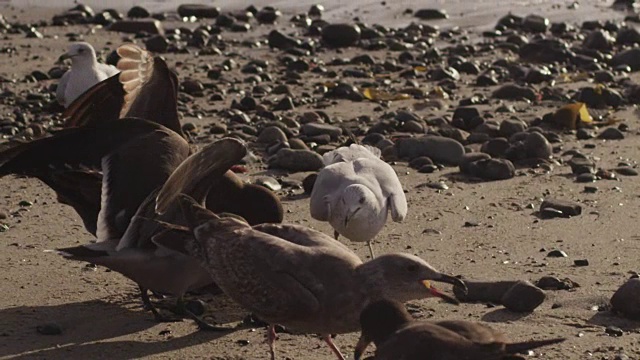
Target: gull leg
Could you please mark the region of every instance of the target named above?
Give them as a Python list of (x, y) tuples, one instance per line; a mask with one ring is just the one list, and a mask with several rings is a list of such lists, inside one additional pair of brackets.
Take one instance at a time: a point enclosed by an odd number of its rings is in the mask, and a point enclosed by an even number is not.
[(211, 325), (187, 309), (184, 301), (182, 296), (177, 298), (176, 309), (177, 312), (185, 315), (194, 321), (198, 326), (199, 330), (206, 331), (214, 331), (219, 332), (232, 330), (232, 329), (225, 327)]
[(340, 360), (345, 360), (344, 356), (342, 355), (340, 351), (337, 347), (333, 342), (331, 336), (332, 335), (323, 335), (322, 337), (324, 341), (325, 341), (332, 351), (337, 357)]
[(138, 286), (140, 291), (145, 310), (150, 310), (154, 316), (155, 320), (159, 322), (175, 322), (182, 321), (182, 319), (178, 318), (166, 317), (159, 313), (159, 312), (151, 302), (148, 295), (148, 290), (142, 286)]
[(275, 360), (275, 343), (277, 336), (275, 330), (275, 325), (271, 324), (268, 328), (267, 339), (268, 345), (269, 343), (270, 353), (270, 358), (271, 360)]
[(372, 246), (372, 241), (368, 241), (367, 244), (370, 252), (371, 258), (372, 259), (376, 258), (375, 257), (374, 252)]
[(338, 240), (340, 234), (339, 233), (337, 230), (334, 230), (334, 239), (337, 240)]

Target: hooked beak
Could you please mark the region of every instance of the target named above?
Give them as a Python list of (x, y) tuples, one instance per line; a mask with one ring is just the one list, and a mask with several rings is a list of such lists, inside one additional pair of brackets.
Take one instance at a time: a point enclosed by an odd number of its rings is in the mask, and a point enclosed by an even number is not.
[[(444, 293), (438, 289), (432, 286), (430, 280), (423, 280), (422, 282), (424, 286), (428, 289), (432, 295), (441, 298), (446, 302), (457, 305), (460, 303), (457, 299), (451, 296)], [(452, 276), (444, 274), (443, 273), (437, 281), (448, 283), (459, 287), (463, 289), (466, 294), (468, 292), (466, 285), (462, 280)]]
[(61, 55), (56, 62), (56, 64), (61, 64), (64, 60), (69, 59), (73, 57), (73, 55), (72, 55), (67, 52)]
[(355, 216), (358, 211), (360, 211), (361, 208), (359, 206), (358, 208), (354, 210), (351, 214), (347, 214), (345, 217), (344, 221), (344, 225), (345, 227), (347, 226), (349, 221)]
[(371, 343), (362, 333), (355, 347), (354, 354), (354, 360), (360, 360), (363, 354), (370, 343)]

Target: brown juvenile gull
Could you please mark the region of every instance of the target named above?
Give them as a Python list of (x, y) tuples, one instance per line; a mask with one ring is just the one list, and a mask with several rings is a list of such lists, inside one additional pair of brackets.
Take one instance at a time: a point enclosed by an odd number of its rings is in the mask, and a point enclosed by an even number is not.
[[(165, 126), (186, 139), (180, 124), (177, 108), (178, 78), (163, 59), (133, 44), (125, 44), (118, 47), (117, 52), (120, 56), (117, 67), (121, 71), (116, 81), (111, 78), (98, 85), (80, 98), (62, 116), (67, 120), (66, 125), (70, 127), (83, 126), (94, 126), (105, 121), (113, 121), (124, 118), (134, 117), (148, 120)], [(213, 211), (231, 213), (245, 218), (251, 225), (267, 222), (281, 222), (283, 218), (283, 211), (280, 201), (273, 193), (262, 186), (246, 183), (230, 170), (217, 182), (216, 191), (208, 192), (205, 205)], [(260, 208), (246, 205), (252, 203), (262, 204)]]
[(72, 63), (71, 67), (60, 79), (56, 92), (57, 101), (66, 108), (77, 98), (94, 85), (120, 72), (116, 67), (98, 62), (94, 48), (89, 43), (83, 42), (77, 42), (70, 45), (67, 52), (60, 56), (59, 61), (66, 59), (71, 59)]
[(310, 201), (310, 214), (314, 219), (329, 222), (335, 231), (334, 235), (337, 240), (339, 233), (352, 241), (367, 242), (372, 259), (374, 256), (371, 242), (384, 226), (387, 220), (388, 211), (390, 211), (393, 221), (400, 222), (406, 217), (408, 209), (405, 195), (401, 184), (393, 168), (388, 164), (380, 159), (380, 151), (376, 148), (357, 144), (353, 144), (348, 147), (342, 147), (323, 155), (323, 160), (326, 166), (319, 172), (312, 191)]
[(368, 305), (361, 314), (360, 318), (362, 333), (355, 350), (354, 360), (359, 360), (370, 342), (374, 342), (376, 346), (374, 360), (508, 360), (525, 359), (516, 354), (540, 347), (559, 343), (565, 340), (561, 338), (542, 340), (533, 340), (515, 343), (508, 342), (503, 334), (483, 324), (459, 320), (428, 322), (424, 321), (415, 321), (407, 311), (402, 303), (386, 299), (382, 299)]
[(219, 287), (236, 302), (269, 324), (268, 339), (271, 359), (275, 359), (275, 325), (281, 325), (298, 332), (320, 334), (340, 360), (344, 358), (331, 339), (330, 334), (353, 332), (359, 330), (359, 314), (365, 305), (375, 299), (389, 297), (401, 301), (437, 296), (454, 303), (458, 301), (431, 287), (424, 286), (427, 281), (438, 281), (465, 286), (460, 279), (440, 273), (419, 257), (403, 253), (387, 254), (365, 263), (347, 247), (322, 233), (300, 225), (264, 224), (253, 226), (233, 218), (220, 218), (182, 193), (179, 197), (187, 224), (193, 233), (194, 238), (180, 244), (169, 241), (161, 241), (163, 245), (190, 254), (199, 259), (209, 271)]
[[(236, 139), (223, 139), (190, 156), (190, 145), (177, 133), (161, 125), (139, 119), (123, 119), (123, 121), (111, 121), (89, 126), (65, 129), (52, 136), (20, 145), (11, 159), (0, 166), (0, 177), (11, 173), (39, 178), (57, 192), (60, 200), (74, 207), (98, 239), (98, 243), (58, 249), (71, 259), (103, 265), (128, 277), (139, 285), (143, 301), (154, 313), (159, 320), (163, 320), (150, 304), (146, 294), (148, 289), (177, 296), (179, 306), (183, 293), (214, 283), (207, 271), (191, 258), (155, 245), (152, 241), (156, 236), (179, 241), (183, 234), (167, 231), (153, 222), (136, 218), (132, 220), (134, 214), (153, 217), (155, 213), (155, 195), (162, 185), (179, 183), (175, 188), (202, 200), (210, 192), (219, 190), (217, 186), (230, 167), (238, 162), (246, 153), (246, 148)], [(255, 197), (253, 204), (260, 213), (274, 209), (272, 197)], [(159, 219), (182, 223), (182, 211), (171, 210), (171, 204), (165, 204), (165, 214)], [(262, 214), (257, 219), (276, 221), (281, 218), (281, 212)]]

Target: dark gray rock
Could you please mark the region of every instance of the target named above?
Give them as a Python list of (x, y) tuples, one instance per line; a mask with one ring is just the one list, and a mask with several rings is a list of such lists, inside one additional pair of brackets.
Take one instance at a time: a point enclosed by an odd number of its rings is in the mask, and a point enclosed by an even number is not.
[(464, 147), (458, 141), (445, 137), (430, 135), (426, 135), (421, 137), (399, 139), (396, 143), (397, 155), (401, 158), (407, 158), (411, 159), (422, 156), (427, 156), (437, 163), (452, 165), (458, 165), (465, 152)]
[(316, 171), (320, 169), (324, 166), (322, 158), (320, 155), (312, 151), (304, 150), (296, 150), (287, 148), (283, 148), (268, 160), (269, 166), (272, 168), (276, 168), (295, 172), (306, 171)]

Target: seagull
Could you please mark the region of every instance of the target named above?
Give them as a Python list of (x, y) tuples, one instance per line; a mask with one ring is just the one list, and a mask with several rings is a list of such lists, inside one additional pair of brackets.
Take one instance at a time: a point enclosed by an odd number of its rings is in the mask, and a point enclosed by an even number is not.
[(89, 43), (83, 42), (77, 42), (70, 45), (67, 52), (59, 57), (58, 61), (62, 61), (66, 59), (71, 59), (72, 63), (71, 68), (60, 79), (56, 92), (57, 101), (66, 108), (77, 98), (90, 88), (96, 84), (119, 73), (119, 70), (114, 66), (97, 62), (96, 54), (94, 49)]
[(415, 321), (407, 311), (402, 303), (387, 299), (381, 299), (368, 305), (361, 313), (360, 320), (362, 331), (355, 350), (354, 359), (359, 360), (370, 342), (374, 342), (376, 346), (375, 360), (393, 360), (397, 359), (414, 360), (430, 359), (437, 360), (455, 359), (460, 360), (506, 360), (525, 359), (514, 354), (523, 353), (535, 348), (564, 342), (564, 338), (536, 340), (514, 343), (507, 341), (503, 334), (481, 323), (457, 320), (433, 321)]
[(459, 304), (456, 300), (430, 285), (431, 281), (443, 282), (466, 288), (463, 280), (441, 273), (417, 256), (404, 253), (385, 254), (365, 263), (346, 246), (321, 232), (300, 225), (284, 224), (262, 224), (253, 226), (233, 218), (221, 218), (202, 206), (185, 194), (177, 194), (191, 237), (185, 237), (183, 242), (167, 241), (170, 239), (153, 239), (159, 244), (195, 257), (207, 268), (216, 283), (225, 294), (269, 324), (268, 337), (271, 359), (275, 359), (275, 325), (281, 325), (296, 332), (320, 334), (339, 360), (344, 358), (331, 339), (330, 334), (348, 333), (359, 330), (359, 315), (366, 304), (380, 298), (391, 298), (401, 301), (437, 296), (450, 303)]
[(394, 221), (400, 222), (406, 217), (408, 209), (405, 195), (401, 184), (393, 168), (381, 159), (379, 149), (364, 145), (352, 144), (348, 147), (342, 147), (324, 154), (323, 159), (325, 166), (318, 175), (311, 194), (310, 205), (310, 213), (313, 218), (320, 221), (328, 221), (334, 229), (334, 236), (336, 240), (341, 234), (353, 242), (367, 242), (372, 259), (374, 254), (371, 242), (384, 226), (387, 220), (388, 209)]
[[(141, 80), (133, 86), (118, 85), (110, 78), (74, 102), (75, 112), (70, 114), (68, 126), (51, 136), (18, 145), (0, 153), (0, 177), (11, 174), (24, 175), (38, 178), (54, 190), (60, 202), (72, 206), (83, 221), (86, 229), (98, 239), (97, 243), (57, 250), (70, 259), (100, 264), (120, 273), (138, 283), (143, 301), (159, 320), (163, 320), (148, 301), (147, 290), (176, 295), (180, 304), (182, 294), (213, 282), (209, 274), (194, 261), (180, 254), (157, 247), (151, 242), (154, 237), (171, 238), (178, 242), (182, 234), (168, 231), (157, 224), (157, 220), (180, 221), (181, 212), (172, 209), (170, 201), (156, 205), (155, 198), (162, 186), (172, 186), (197, 198), (217, 198), (216, 211), (233, 213), (252, 224), (282, 221), (283, 213), (281, 202), (270, 190), (256, 184), (246, 184), (228, 169), (240, 161), (246, 152), (244, 144), (239, 145), (237, 140), (224, 139), (195, 152), (182, 134), (177, 116), (176, 103), (177, 79), (162, 60), (133, 45), (118, 48), (130, 64), (138, 62), (137, 72)], [(121, 109), (114, 111), (107, 106), (119, 104), (129, 114), (152, 119), (122, 117), (117, 121)], [(95, 114), (101, 107), (116, 118), (105, 117), (103, 113)], [(125, 82), (136, 80), (129, 74)], [(111, 99), (104, 102), (96, 101), (105, 98)], [(199, 322), (202, 329), (208, 326)]]

